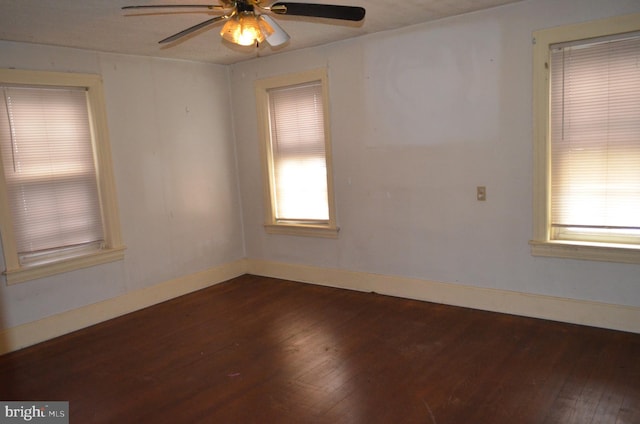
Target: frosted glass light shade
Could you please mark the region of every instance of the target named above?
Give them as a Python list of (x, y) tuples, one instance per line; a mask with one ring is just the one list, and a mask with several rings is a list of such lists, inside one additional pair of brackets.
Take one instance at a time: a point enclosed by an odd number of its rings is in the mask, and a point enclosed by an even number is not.
[(267, 42), (272, 46), (276, 47), (281, 45), (287, 42), (291, 37), (276, 23), (274, 19), (267, 15), (260, 15), (258, 18), (258, 22), (261, 29), (266, 38)]
[(251, 12), (242, 12), (229, 19), (223, 27), (220, 33), (223, 39), (238, 45), (249, 46), (256, 43), (260, 43), (264, 41), (265, 37), (260, 28), (256, 16)]

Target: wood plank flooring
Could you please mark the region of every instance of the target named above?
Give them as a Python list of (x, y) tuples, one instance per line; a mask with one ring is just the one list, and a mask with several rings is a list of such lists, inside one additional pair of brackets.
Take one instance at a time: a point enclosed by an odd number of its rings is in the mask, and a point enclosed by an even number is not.
[(518, 317), (246, 275), (213, 287), (16, 352), (0, 356), (0, 400), (69, 400), (71, 423), (423, 423), (431, 424), (612, 423), (640, 423), (640, 335)]

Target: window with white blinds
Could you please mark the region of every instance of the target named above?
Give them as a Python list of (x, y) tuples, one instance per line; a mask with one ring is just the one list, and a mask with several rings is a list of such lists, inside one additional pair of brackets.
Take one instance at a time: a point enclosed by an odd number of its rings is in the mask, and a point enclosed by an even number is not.
[(98, 249), (104, 241), (100, 204), (98, 192), (86, 93), (85, 89), (3, 86), (2, 90), (3, 104), (0, 111), (0, 144), (7, 195), (11, 211), (14, 235), (20, 263), (40, 262), (86, 249)]
[(529, 243), (533, 256), (541, 256), (640, 264), (640, 65), (640, 14), (630, 14), (534, 31), (533, 36), (533, 236)]
[(316, 69), (288, 75), (277, 76), (256, 81), (256, 91), (258, 126), (260, 139), (265, 197), (265, 230), (271, 234), (276, 234), (336, 238), (338, 234), (333, 193), (327, 74), (325, 69)]
[(268, 90), (272, 158), (273, 164), (273, 177), (275, 193), (275, 218), (279, 221), (294, 221), (299, 222), (312, 221), (328, 222), (329, 216), (323, 106), (321, 81), (315, 81), (309, 83), (272, 89)]
[(99, 75), (10, 69), (0, 69), (0, 232), (5, 268), (3, 273), (7, 283), (13, 284), (123, 259), (125, 248), (122, 244), (102, 82)]
[(564, 240), (640, 244), (640, 34), (635, 33), (597, 39), (552, 45), (550, 53), (550, 110), (551, 178), (550, 215), (551, 239)]

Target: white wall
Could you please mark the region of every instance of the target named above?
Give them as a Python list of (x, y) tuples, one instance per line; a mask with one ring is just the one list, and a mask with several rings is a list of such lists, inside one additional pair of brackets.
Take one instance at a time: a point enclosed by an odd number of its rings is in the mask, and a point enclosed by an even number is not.
[[(231, 83), (236, 119), (236, 135), (248, 258), (252, 259), (358, 271), (624, 305), (640, 306), (640, 265), (636, 265), (531, 257), (528, 242), (532, 235), (532, 30), (640, 11), (640, 3), (635, 0), (533, 0), (403, 29), (354, 39), (326, 46), (239, 63), (231, 67)], [(321, 67), (328, 67), (337, 213), (341, 230), (338, 240), (306, 238), (266, 234), (263, 228), (263, 204), (253, 87), (255, 79)], [(487, 186), (487, 202), (475, 200), (476, 186)]]
[[(640, 11), (638, 0), (529, 0), (522, 3), (326, 46), (248, 61), (230, 67), (128, 56), (0, 41), (0, 67), (98, 73), (103, 76), (123, 235), (128, 250), (123, 261), (11, 286), (0, 284), (0, 328), (11, 328), (86, 306), (121, 297), (172, 280), (240, 259), (246, 255), (252, 259), (348, 270), (640, 307), (640, 266), (531, 257), (528, 246), (532, 225), (531, 32), (536, 29)], [(342, 229), (337, 240), (268, 235), (263, 230), (262, 194), (253, 86), (254, 79), (320, 67), (328, 67), (338, 222)], [(487, 185), (488, 202), (475, 201), (475, 186)], [(45, 321), (38, 331), (47, 331)]]
[(0, 283), (0, 328), (9, 328), (115, 297), (244, 258), (243, 238), (229, 97), (228, 70), (224, 66), (136, 57), (0, 41), (0, 67), (95, 73), (103, 75), (109, 128), (124, 241), (127, 247), (123, 261), (10, 286)]

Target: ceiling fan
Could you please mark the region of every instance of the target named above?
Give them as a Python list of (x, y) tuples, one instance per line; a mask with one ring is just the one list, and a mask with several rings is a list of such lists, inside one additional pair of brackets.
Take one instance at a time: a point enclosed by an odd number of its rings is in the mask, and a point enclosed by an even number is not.
[(220, 33), (223, 39), (235, 44), (243, 46), (257, 45), (266, 40), (268, 44), (274, 47), (279, 46), (287, 42), (291, 38), (275, 21), (270, 15), (286, 15), (323, 18), (353, 21), (361, 21), (365, 15), (365, 9), (361, 7), (323, 4), (287, 2), (277, 2), (268, 6), (263, 6), (260, 0), (220, 0), (220, 4), (215, 5), (181, 4), (134, 5), (122, 7), (123, 10), (162, 9), (188, 9), (195, 10), (200, 9), (207, 14), (221, 14), (159, 41), (160, 44), (170, 43), (204, 28), (222, 21), (226, 21)]

